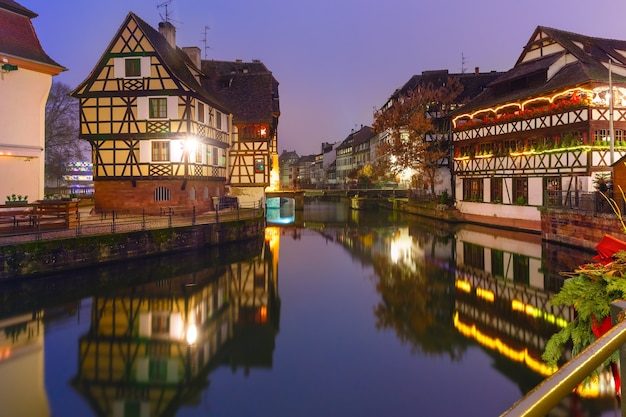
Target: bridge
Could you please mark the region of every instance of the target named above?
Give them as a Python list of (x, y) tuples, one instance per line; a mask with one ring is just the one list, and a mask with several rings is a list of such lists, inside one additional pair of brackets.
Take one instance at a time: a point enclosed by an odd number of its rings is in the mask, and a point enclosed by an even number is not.
[(285, 190), (269, 191), (264, 192), (266, 199), (275, 198), (282, 198), (293, 199), (295, 203), (295, 210), (304, 210), (304, 198), (315, 198), (319, 199), (326, 198), (351, 198), (355, 197), (368, 198), (408, 198), (408, 190), (404, 189), (383, 188), (381, 189), (329, 189), (325, 190), (321, 189)]

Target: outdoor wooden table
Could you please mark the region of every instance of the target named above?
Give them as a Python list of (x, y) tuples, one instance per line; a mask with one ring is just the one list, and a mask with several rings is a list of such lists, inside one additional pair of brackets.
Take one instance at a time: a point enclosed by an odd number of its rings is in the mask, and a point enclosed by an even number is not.
[(24, 204), (16, 204), (0, 205), (0, 224), (11, 224), (12, 227), (16, 227), (20, 225), (18, 224), (25, 221), (32, 225), (32, 216), (33, 216), (36, 204), (30, 204), (26, 203)]

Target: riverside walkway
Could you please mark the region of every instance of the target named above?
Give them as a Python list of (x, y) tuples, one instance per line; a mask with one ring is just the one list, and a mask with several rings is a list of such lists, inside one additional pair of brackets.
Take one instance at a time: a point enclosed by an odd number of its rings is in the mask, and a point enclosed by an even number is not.
[(200, 213), (196, 213), (194, 209), (178, 207), (163, 207), (154, 212), (130, 213), (111, 211), (96, 213), (93, 204), (80, 205), (76, 217), (69, 227), (57, 226), (50, 227), (27, 221), (19, 223), (0, 223), (0, 247), (26, 242), (44, 240), (60, 239), (86, 235), (106, 234), (190, 226), (231, 221), (255, 217), (264, 209), (260, 202), (247, 205)]

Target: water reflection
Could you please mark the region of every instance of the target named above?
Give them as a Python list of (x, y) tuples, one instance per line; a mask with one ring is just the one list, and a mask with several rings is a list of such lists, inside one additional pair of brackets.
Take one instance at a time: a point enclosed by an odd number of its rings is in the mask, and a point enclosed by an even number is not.
[[(196, 408), (208, 390), (217, 388), (208, 385), (220, 367), (249, 374), (256, 369), (275, 370), (276, 341), (282, 316), (278, 281), (280, 249), (294, 240), (306, 239), (304, 228), (292, 225), (267, 227), (265, 238), (257, 242), (95, 268), (74, 273), (0, 285), (0, 402), (3, 416), (51, 416), (50, 404), (61, 399), (48, 397), (51, 387), (44, 387), (44, 348), (44, 327), (53, 336), (56, 317), (73, 317), (83, 324), (76, 338), (63, 341), (75, 345), (76, 354), (69, 359), (60, 354), (54, 359), (75, 365), (69, 383), (95, 416), (174, 416), (182, 407)], [(414, 356), (445, 358), (457, 362), (465, 361), (470, 349), (478, 345), (486, 352), (497, 372), (519, 387), (521, 397), (552, 372), (540, 359), (547, 339), (573, 316), (571, 310), (550, 306), (549, 299), (562, 285), (561, 271), (570, 271), (593, 255), (585, 251), (547, 244), (538, 237), (475, 226), (456, 226), (385, 211), (358, 211), (341, 204), (309, 204), (301, 213), (292, 213), (298, 224), (318, 235), (335, 250), (342, 250), (361, 268), (371, 269), (370, 281), (374, 289), (373, 324), (379, 331), (389, 332)], [(611, 378), (605, 374), (588, 386), (580, 386), (578, 394), (566, 399), (553, 415), (597, 415), (615, 408)], [(312, 377), (321, 370), (306, 368), (315, 347), (297, 344), (300, 349), (290, 365), (299, 367), (299, 378)], [(287, 320), (329, 325), (335, 318), (324, 316), (324, 310), (339, 312), (355, 306), (342, 305), (315, 309), (316, 320), (295, 315)], [(337, 351), (332, 339), (322, 336), (330, 329), (310, 327), (301, 330), (325, 342), (329, 351)], [(294, 381), (289, 379), (275, 394), (288, 397)], [(329, 294), (313, 301), (317, 307), (327, 305)], [(82, 302), (89, 314), (77, 317)], [(263, 404), (258, 405), (260, 415), (273, 415), (270, 408), (263, 414)], [(213, 415), (199, 408), (193, 416)], [(288, 276), (284, 278), (296, 282), (299, 277)], [(313, 295), (333, 290), (326, 287)], [(69, 381), (55, 380), (61, 386)], [(361, 303), (354, 293), (354, 303)], [(483, 378), (477, 373), (475, 383)], [(347, 395), (344, 401), (354, 403)]]
[[(89, 275), (90, 287), (83, 286), (83, 282), (59, 276), (4, 286), (2, 295), (7, 299), (15, 299), (10, 294), (23, 293), (28, 300), (25, 306), (13, 305), (14, 310), (26, 309), (37, 300), (48, 299), (46, 312), (58, 309), (52, 300), (64, 290), (82, 298), (92, 296), (89, 329), (78, 340), (78, 371), (71, 383), (98, 416), (155, 416), (174, 415), (181, 405), (194, 402), (199, 394), (208, 386), (208, 376), (215, 367), (224, 365), (247, 372), (253, 367), (271, 367), (275, 337), (278, 331), (280, 306), (276, 269), (277, 260), (272, 253), (277, 241), (269, 229), (265, 242), (223, 249), (216, 253), (188, 253), (136, 263), (131, 269), (135, 275), (114, 267), (85, 272), (82, 276)], [(3, 416), (50, 416), (43, 384), (43, 313), (14, 316), (0, 321), (5, 336), (0, 341), (0, 397)], [(62, 289), (58, 294), (49, 292), (51, 287)], [(4, 314), (11, 307), (9, 303), (4, 305)]]

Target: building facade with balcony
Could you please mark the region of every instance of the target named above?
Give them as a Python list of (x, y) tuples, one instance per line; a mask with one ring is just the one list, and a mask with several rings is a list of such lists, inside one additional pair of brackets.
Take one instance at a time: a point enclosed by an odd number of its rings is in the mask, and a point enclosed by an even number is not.
[(626, 41), (596, 38), (540, 26), (535, 29), (514, 67), (489, 84), (483, 92), (453, 114), (453, 169), (457, 209), (464, 214), (503, 218), (513, 220), (524, 219), (539, 222), (541, 217), (538, 207), (563, 204), (574, 196), (594, 191), (594, 176), (598, 173), (610, 173), (612, 164), (626, 152), (623, 134), (626, 124)]

